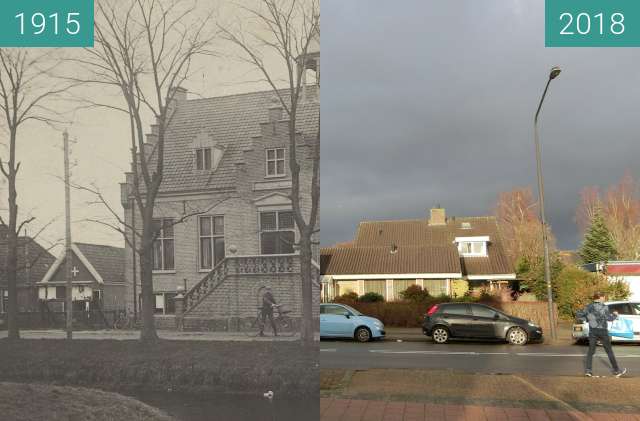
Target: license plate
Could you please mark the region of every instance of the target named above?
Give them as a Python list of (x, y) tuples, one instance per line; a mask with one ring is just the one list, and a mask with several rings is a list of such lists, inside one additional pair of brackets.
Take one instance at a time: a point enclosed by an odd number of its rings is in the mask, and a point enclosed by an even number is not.
[(574, 326), (573, 330), (576, 331), (582, 331), (583, 329), (583, 327), (581, 326)]

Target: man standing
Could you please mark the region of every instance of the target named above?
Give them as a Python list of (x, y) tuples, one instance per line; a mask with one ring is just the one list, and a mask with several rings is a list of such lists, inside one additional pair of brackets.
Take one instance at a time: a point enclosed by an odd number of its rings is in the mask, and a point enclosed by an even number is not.
[(264, 327), (268, 317), (274, 333), (274, 336), (277, 336), (277, 331), (275, 322), (273, 316), (273, 308), (277, 305), (274, 297), (271, 291), (271, 287), (266, 287), (262, 299), (261, 317), (262, 321), (260, 325), (260, 336), (264, 336)]
[(626, 373), (626, 369), (620, 369), (613, 352), (608, 330), (607, 322), (615, 320), (618, 316), (618, 312), (610, 313), (608, 307), (604, 303), (604, 294), (600, 293), (596, 293), (593, 297), (593, 302), (585, 307), (585, 309), (581, 310), (576, 313), (577, 317), (586, 319), (589, 325), (589, 348), (586, 359), (586, 368), (585, 375), (592, 378), (592, 362), (598, 340), (601, 342), (607, 354), (613, 370), (616, 377), (620, 377)]

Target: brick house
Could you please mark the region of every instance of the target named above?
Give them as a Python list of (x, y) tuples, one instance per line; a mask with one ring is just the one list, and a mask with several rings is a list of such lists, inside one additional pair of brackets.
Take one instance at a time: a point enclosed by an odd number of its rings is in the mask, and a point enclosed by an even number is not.
[(409, 220), (385, 221), (366, 221), (359, 224), (354, 241), (336, 247), (322, 248), (321, 253), (322, 299), (328, 301), (343, 293), (354, 292), (361, 296), (368, 292), (378, 293), (388, 300), (399, 299), (401, 292), (411, 285), (418, 284), (434, 296), (441, 295), (461, 296), (470, 289), (482, 287), (492, 288), (515, 279), (516, 275), (503, 249), (495, 218), (483, 217), (447, 218), (443, 208), (431, 209), (430, 218)]
[[(115, 310), (121, 310), (125, 309), (124, 249), (112, 246), (78, 243), (72, 243), (72, 290), (73, 310), (78, 311), (98, 309), (110, 311)], [(38, 297), (41, 301), (46, 302), (51, 311), (64, 311), (66, 288), (65, 268), (66, 264), (66, 251), (63, 251), (37, 284), (38, 288)]]
[[(17, 274), (18, 312), (36, 311), (39, 308), (38, 303), (38, 293), (36, 284), (44, 275), (55, 260), (53, 255), (36, 241), (28, 236), (18, 236), (18, 269)], [(0, 313), (6, 313), (8, 305), (8, 290), (6, 269), (7, 267), (7, 252), (8, 248), (7, 239), (7, 228), (0, 225)]]
[[(291, 309), (294, 317), (300, 316), (301, 289), (296, 244), (298, 234), (294, 223), (290, 198), (291, 176), (289, 169), (289, 133), (288, 120), (273, 91), (256, 92), (203, 99), (188, 99), (186, 90), (180, 90), (172, 106), (175, 110), (165, 138), (165, 171), (154, 214), (158, 235), (154, 245), (153, 272), (156, 318), (161, 327), (175, 327), (175, 296), (184, 296), (183, 314), (186, 328), (233, 329), (237, 320), (255, 316), (258, 290), (263, 286), (272, 286), (276, 299)], [(311, 199), (312, 156), (319, 128), (319, 88), (308, 84), (298, 115), (297, 152), (301, 168), (301, 194), (304, 212), (309, 215)], [(129, 309), (140, 308), (140, 275), (134, 272), (134, 256), (128, 243), (125, 252), (126, 301)], [(122, 188), (122, 201), (127, 226), (134, 226), (142, 220), (131, 194), (133, 173), (127, 173)], [(154, 125), (147, 137), (148, 150), (152, 150), (157, 138), (158, 126)], [(131, 232), (128, 228), (126, 235), (131, 238)]]

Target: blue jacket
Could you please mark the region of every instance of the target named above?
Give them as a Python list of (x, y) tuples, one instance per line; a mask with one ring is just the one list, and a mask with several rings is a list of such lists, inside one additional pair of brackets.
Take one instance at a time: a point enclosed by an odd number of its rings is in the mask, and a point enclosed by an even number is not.
[(581, 310), (576, 313), (577, 317), (587, 320), (590, 329), (608, 329), (607, 322), (615, 320), (617, 316), (610, 313), (608, 306), (600, 302), (596, 301), (588, 305), (582, 310)]

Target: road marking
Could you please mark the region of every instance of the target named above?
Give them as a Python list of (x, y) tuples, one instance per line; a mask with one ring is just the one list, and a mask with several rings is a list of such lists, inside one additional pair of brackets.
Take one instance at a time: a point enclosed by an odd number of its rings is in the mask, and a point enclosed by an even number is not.
[[(544, 352), (530, 353), (491, 352), (458, 351), (439, 351), (417, 350), (402, 351), (386, 350), (369, 350), (368, 353), (381, 354), (390, 354), (439, 355), (468, 355), (473, 356), (496, 355), (508, 355), (526, 357), (574, 357), (584, 358), (587, 354), (570, 354), (548, 353)], [(634, 354), (630, 355), (624, 354), (622, 355), (617, 355), (616, 358), (640, 358), (640, 354)], [(320, 351), (337, 352), (337, 349), (323, 350)], [(596, 353), (595, 356), (605, 355), (604, 354)]]
[(321, 348), (320, 351), (323, 352), (337, 352), (337, 349), (333, 348), (332, 349), (328, 348)]
[(488, 353), (469, 351), (400, 351), (378, 350), (370, 350), (369, 352), (373, 353), (394, 354), (406, 354), (443, 355), (508, 355), (511, 353), (505, 352), (486, 352)]

